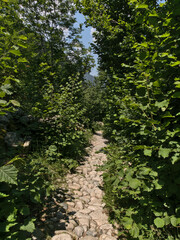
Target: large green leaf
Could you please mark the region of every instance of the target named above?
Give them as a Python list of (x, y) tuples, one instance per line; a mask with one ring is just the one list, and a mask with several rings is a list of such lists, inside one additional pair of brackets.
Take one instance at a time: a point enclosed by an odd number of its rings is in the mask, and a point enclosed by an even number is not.
[(33, 222), (31, 221), (28, 222), (28, 223), (20, 227), (20, 230), (26, 231), (31, 233), (35, 230), (35, 226)]
[(20, 63), (27, 63), (29, 61), (25, 58), (19, 58), (18, 61)]
[(141, 183), (138, 179), (134, 179), (132, 178), (129, 183), (129, 186), (134, 189), (138, 188), (141, 184)]
[(9, 52), (17, 56), (21, 56), (22, 55), (20, 51), (15, 49), (11, 49), (10, 51), (9, 49)]
[(156, 100), (155, 105), (156, 106), (159, 108), (161, 108), (162, 111), (165, 111), (169, 104), (169, 100), (165, 100), (161, 102), (157, 102)]
[(18, 106), (19, 108), (20, 104), (19, 102), (15, 100), (11, 100), (11, 102), (14, 106)]
[(18, 172), (16, 168), (12, 165), (4, 165), (6, 166), (2, 166), (0, 169), (0, 182), (4, 182), (13, 184), (17, 184), (17, 174)]
[(175, 61), (177, 62), (172, 62), (171, 65), (172, 67), (180, 65), (180, 61)]
[(178, 222), (176, 217), (174, 216), (173, 215), (170, 219), (171, 224), (175, 227), (177, 226)]
[(157, 228), (163, 228), (165, 224), (164, 220), (160, 218), (156, 218), (154, 221), (155, 224)]
[(0, 100), (0, 105), (6, 105), (7, 103), (8, 102), (4, 100)]
[(147, 156), (151, 156), (152, 154), (152, 149), (145, 149), (144, 151), (144, 155)]
[(174, 93), (172, 97), (173, 98), (180, 98), (180, 91), (179, 91), (175, 93)]
[(160, 147), (159, 152), (158, 151), (159, 156), (162, 156), (163, 158), (167, 158), (169, 155), (171, 151), (171, 149), (170, 148), (166, 148)]
[(135, 238), (138, 238), (139, 234), (139, 229), (137, 225), (135, 224), (133, 224), (133, 227), (131, 229), (132, 236)]
[(123, 220), (123, 224), (126, 229), (131, 229), (132, 228), (133, 220), (134, 219), (127, 217), (125, 217), (121, 220)]

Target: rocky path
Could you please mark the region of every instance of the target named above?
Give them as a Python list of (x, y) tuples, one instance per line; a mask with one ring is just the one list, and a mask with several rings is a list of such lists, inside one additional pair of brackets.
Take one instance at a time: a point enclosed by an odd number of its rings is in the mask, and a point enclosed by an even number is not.
[(116, 240), (117, 232), (113, 227), (108, 221), (108, 217), (104, 209), (104, 204), (102, 201), (103, 195), (103, 191), (101, 190), (102, 182), (102, 172), (95, 170), (98, 168), (97, 165), (102, 165), (105, 160), (106, 162), (106, 155), (99, 150), (106, 146), (106, 140), (102, 138), (102, 134), (99, 130), (94, 136), (92, 140), (92, 147), (90, 151), (89, 155), (83, 165), (79, 166), (77, 170), (76, 174), (67, 174), (67, 185), (68, 191), (67, 196), (72, 196), (66, 199), (67, 212), (68, 216), (68, 221), (65, 222), (65, 230), (59, 230), (55, 231), (55, 235), (51, 240)]

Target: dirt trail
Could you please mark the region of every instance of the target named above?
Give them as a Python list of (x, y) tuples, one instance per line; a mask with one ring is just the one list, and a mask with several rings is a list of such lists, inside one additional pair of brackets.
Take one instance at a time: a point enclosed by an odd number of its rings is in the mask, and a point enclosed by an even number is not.
[(117, 240), (117, 231), (113, 227), (108, 221), (108, 217), (104, 209), (104, 204), (102, 200), (103, 196), (103, 191), (101, 190), (102, 182), (102, 172), (95, 170), (98, 168), (97, 165), (102, 165), (105, 160), (106, 162), (106, 156), (103, 152), (99, 151), (106, 146), (106, 140), (102, 136), (102, 132), (98, 131), (93, 137), (92, 142), (92, 147), (89, 152), (89, 156), (85, 158), (84, 164), (78, 167), (75, 174), (68, 174), (66, 178), (67, 180), (67, 188), (69, 189), (67, 195), (72, 197), (66, 199), (67, 208), (68, 220), (65, 224), (66, 230), (59, 230), (55, 231), (55, 235), (51, 240)]

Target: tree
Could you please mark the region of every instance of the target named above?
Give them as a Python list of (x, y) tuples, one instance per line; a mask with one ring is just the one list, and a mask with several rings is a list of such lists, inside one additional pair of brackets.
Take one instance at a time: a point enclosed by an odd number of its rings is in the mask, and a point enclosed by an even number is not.
[(66, 83), (72, 75), (80, 74), (82, 80), (86, 71), (89, 71), (91, 64), (91, 58), (87, 51), (80, 42), (80, 38), (81, 28), (74, 28), (75, 19), (74, 17), (75, 9), (71, 1), (49, 1), (45, 3), (44, 1), (20, 1), (20, 13), (24, 27), (24, 31), (28, 38), (27, 44), (29, 48), (25, 49), (23, 53), (27, 60), (26, 66), (22, 67), (22, 70), (19, 75), (21, 82), (20, 88), (18, 87), (18, 98), (21, 103), (22, 100), (25, 104), (21, 105), (28, 111), (40, 102), (43, 101), (42, 90), (45, 85), (47, 85), (47, 79), (53, 84), (57, 92), (60, 90), (59, 86)]

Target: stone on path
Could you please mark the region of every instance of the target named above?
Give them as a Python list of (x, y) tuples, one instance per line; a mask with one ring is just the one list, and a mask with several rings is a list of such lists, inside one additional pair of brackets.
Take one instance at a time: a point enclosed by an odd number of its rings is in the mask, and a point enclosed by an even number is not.
[(73, 240), (73, 238), (68, 234), (59, 234), (61, 235), (57, 235), (52, 238), (52, 240)]
[(80, 239), (85, 240), (97, 240), (98, 238), (97, 237), (87, 236)]
[[(67, 182), (68, 196), (71, 196), (71, 200), (65, 204), (67, 205), (66, 210), (66, 214), (69, 215), (69, 220), (66, 224), (66, 232), (56, 235), (51, 240), (70, 240), (74, 239), (85, 240), (117, 240), (117, 229), (114, 229), (112, 225), (108, 221), (108, 216), (104, 212), (104, 208), (105, 204), (102, 202), (103, 194), (104, 194), (100, 187), (102, 187), (103, 181), (102, 175), (103, 171), (96, 171), (98, 167), (97, 165), (102, 165), (106, 160), (106, 155), (102, 152), (99, 151), (106, 146), (105, 142), (106, 140), (102, 138), (102, 134), (99, 130), (94, 136), (92, 142), (92, 147), (89, 152), (89, 156), (85, 158), (84, 165), (78, 166), (76, 174), (68, 174), (66, 178)], [(72, 231), (74, 235), (71, 233), (67, 231)], [(69, 214), (72, 212), (74, 214)]]
[(78, 226), (74, 229), (74, 233), (79, 237), (81, 237), (83, 235), (84, 231), (83, 227), (82, 226)]

